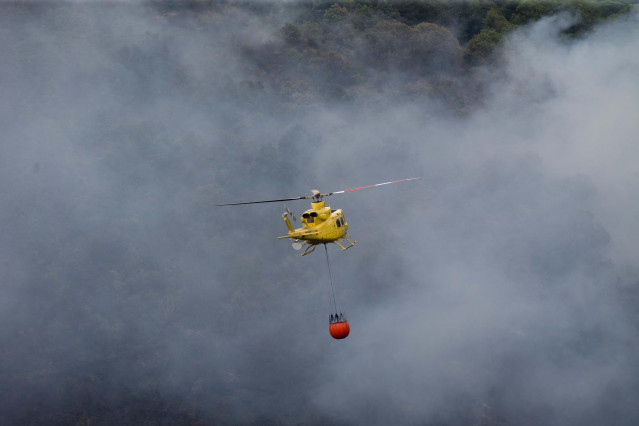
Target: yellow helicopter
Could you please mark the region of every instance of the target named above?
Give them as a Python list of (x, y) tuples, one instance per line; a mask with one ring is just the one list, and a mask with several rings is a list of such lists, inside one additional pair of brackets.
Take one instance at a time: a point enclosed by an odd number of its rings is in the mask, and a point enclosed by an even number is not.
[(294, 241), (292, 245), (294, 249), (299, 250), (305, 246), (304, 251), (300, 254), (304, 256), (313, 252), (318, 244), (334, 243), (344, 250), (355, 245), (356, 240), (350, 240), (347, 235), (348, 225), (341, 209), (334, 210), (325, 205), (324, 197), (396, 183), (420, 179), (420, 177), (415, 177), (387, 182), (339, 191), (326, 193), (322, 193), (317, 190), (311, 190), (312, 195), (280, 199), (220, 204), (215, 206), (224, 206), (279, 202), (307, 199), (311, 199), (311, 209), (306, 210), (301, 217), (302, 227), (295, 229), (288, 217), (296, 218), (287, 206), (282, 216), (288, 229), (288, 234), (277, 238), (288, 238)]

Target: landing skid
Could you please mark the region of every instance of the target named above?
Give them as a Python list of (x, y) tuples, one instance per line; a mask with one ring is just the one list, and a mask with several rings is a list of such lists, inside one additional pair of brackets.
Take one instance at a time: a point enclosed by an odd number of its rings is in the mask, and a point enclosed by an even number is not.
[[(356, 242), (356, 240), (351, 241), (345, 234), (343, 237), (335, 241), (332, 242), (337, 245), (343, 250), (345, 250), (354, 246)], [(349, 244), (345, 247), (344, 245), (340, 244), (340, 241), (345, 244), (344, 241), (345, 241)]]
[(317, 245), (318, 244), (309, 244), (301, 254), (301, 256), (304, 256), (308, 254), (313, 252), (315, 249)]
[[(346, 250), (354, 246), (356, 242), (356, 240), (351, 241), (347, 236), (343, 236), (343, 237), (331, 242), (339, 246), (342, 250)], [(302, 257), (313, 252), (318, 244), (311, 244), (309, 243), (301, 254)]]

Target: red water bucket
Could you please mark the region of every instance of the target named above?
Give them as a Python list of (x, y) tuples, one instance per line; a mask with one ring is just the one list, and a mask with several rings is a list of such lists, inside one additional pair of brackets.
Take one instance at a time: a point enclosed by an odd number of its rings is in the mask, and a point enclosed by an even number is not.
[(329, 331), (332, 337), (336, 339), (344, 339), (349, 335), (350, 329), (349, 325), (347, 321), (338, 322), (329, 324)]

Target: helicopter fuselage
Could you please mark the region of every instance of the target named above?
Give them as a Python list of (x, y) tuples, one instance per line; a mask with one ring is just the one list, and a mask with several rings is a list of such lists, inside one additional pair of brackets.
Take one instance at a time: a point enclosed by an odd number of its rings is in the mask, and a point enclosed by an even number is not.
[[(341, 209), (333, 210), (322, 201), (317, 201), (311, 203), (311, 209), (306, 210), (301, 216), (302, 227), (294, 229), (287, 214), (283, 215), (286, 224), (289, 231), (287, 235), (278, 238), (287, 238), (303, 242), (309, 244), (302, 255), (312, 252), (317, 244), (334, 243), (338, 245), (344, 250), (356, 244), (350, 241), (346, 235), (348, 228), (348, 224)], [(348, 242), (348, 246), (340, 245), (340, 241)]]

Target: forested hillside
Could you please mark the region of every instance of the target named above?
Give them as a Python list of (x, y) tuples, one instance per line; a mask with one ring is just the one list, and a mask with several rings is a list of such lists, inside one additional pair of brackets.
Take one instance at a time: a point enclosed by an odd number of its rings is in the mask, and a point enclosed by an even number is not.
[[(481, 96), (482, 82), (467, 78), (475, 66), (491, 64), (495, 61), (504, 35), (529, 22), (560, 13), (570, 14), (575, 20), (561, 32), (565, 37), (579, 37), (599, 23), (628, 13), (634, 1), (598, 1), (586, 0), (564, 1), (451, 1), (427, 0), (411, 2), (377, 1), (353, 1), (342, 2), (292, 2), (283, 6), (277, 2), (243, 3), (244, 7), (266, 18), (276, 16), (284, 9), (290, 20), (277, 28), (266, 43), (246, 47), (243, 53), (255, 68), (251, 79), (244, 83), (250, 86), (250, 96), (254, 96), (256, 87), (270, 95), (276, 94), (296, 107), (322, 100), (356, 100), (374, 93), (384, 96), (408, 96), (415, 99), (437, 97), (453, 108), (462, 110)], [(166, 16), (180, 16), (186, 13), (197, 14), (198, 20), (216, 22), (230, 8), (238, 7), (236, 3), (183, 2), (171, 6), (161, 2), (159, 9)]]
[[(637, 424), (639, 388), (639, 270), (636, 265), (639, 214), (636, 137), (639, 132), (639, 23), (636, 1), (255, 1), (173, 1), (139, 2), (4, 2), (0, 4), (0, 200), (0, 425), (302, 424), (551, 425)], [(327, 331), (330, 305), (327, 273), (321, 251), (302, 258), (277, 236), (286, 234), (280, 204), (218, 208), (213, 204), (306, 195), (311, 188), (332, 191), (414, 176), (422, 181), (329, 199), (333, 208), (344, 208), (356, 246), (345, 252), (329, 247), (339, 303), (349, 315), (352, 336), (339, 343)], [(304, 200), (287, 205), (297, 213), (309, 207)]]

